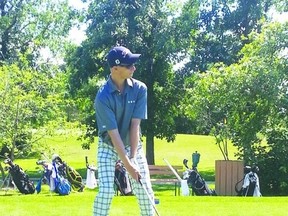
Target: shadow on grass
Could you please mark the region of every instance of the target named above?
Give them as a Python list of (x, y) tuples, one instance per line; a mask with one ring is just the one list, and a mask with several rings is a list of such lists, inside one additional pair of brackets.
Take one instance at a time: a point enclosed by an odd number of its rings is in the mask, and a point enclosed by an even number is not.
[(4, 197), (8, 196), (12, 196), (16, 194), (8, 194), (4, 193), (6, 194), (0, 194), (0, 197), (4, 196), (2, 197), (6, 196)]
[[(204, 181), (215, 181), (215, 170), (213, 169), (209, 169), (211, 170), (206, 170), (204, 171), (198, 170), (199, 174), (206, 180)], [(151, 175), (151, 178), (154, 179), (176, 179), (176, 176), (174, 175)], [(186, 170), (184, 170), (181, 172), (179, 172), (180, 177), (183, 178), (183, 173)]]
[(215, 181), (215, 170), (214, 170), (210, 169), (212, 170), (207, 170), (203, 171), (199, 170), (198, 171), (202, 177), (203, 179), (204, 177), (205, 181)]
[[(170, 196), (175, 196), (175, 185), (169, 184), (153, 184), (152, 186), (154, 193), (156, 197), (159, 196), (161, 196), (165, 194), (167, 197), (167, 195)], [(179, 188), (177, 188), (176, 193), (177, 196), (179, 193)]]
[(161, 192), (167, 191), (169, 190), (173, 190), (175, 189), (175, 185), (163, 184), (153, 184), (153, 186), (152, 186), (154, 191)]

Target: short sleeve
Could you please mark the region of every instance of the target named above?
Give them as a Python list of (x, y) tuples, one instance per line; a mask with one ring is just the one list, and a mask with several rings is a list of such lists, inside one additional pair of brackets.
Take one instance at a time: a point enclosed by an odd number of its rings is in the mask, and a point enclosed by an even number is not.
[(147, 88), (145, 84), (143, 83), (142, 83), (139, 88), (139, 91), (137, 96), (137, 100), (136, 100), (134, 109), (133, 113), (132, 118), (145, 119), (147, 119)]
[(117, 127), (117, 123), (115, 115), (113, 111), (109, 105), (109, 101), (103, 96), (101, 96), (97, 95), (94, 103), (96, 115), (98, 130), (101, 132), (109, 130), (116, 129)]

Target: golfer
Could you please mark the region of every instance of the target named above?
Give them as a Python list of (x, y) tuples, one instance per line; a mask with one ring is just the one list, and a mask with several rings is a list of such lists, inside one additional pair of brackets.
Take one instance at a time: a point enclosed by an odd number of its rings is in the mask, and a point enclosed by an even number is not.
[[(107, 59), (110, 69), (110, 76), (105, 84), (99, 90), (96, 96), (95, 101), (96, 118), (97, 122), (99, 139), (98, 146), (98, 156), (97, 160), (99, 183), (99, 192), (94, 201), (94, 216), (105, 216), (109, 215), (109, 211), (112, 199), (115, 193), (114, 188), (114, 182), (115, 162), (119, 159), (123, 162), (128, 172), (133, 192), (137, 196), (142, 216), (153, 216), (153, 206), (151, 203), (151, 198), (154, 199), (147, 162), (140, 139), (140, 125), (141, 119), (147, 119), (147, 86), (142, 82), (132, 78), (133, 74), (136, 70), (135, 63), (139, 58), (141, 54), (134, 54), (128, 49), (122, 46), (118, 46), (111, 49), (107, 55)], [(150, 195), (150, 200), (145, 191), (139, 182), (140, 178), (142, 183)]]

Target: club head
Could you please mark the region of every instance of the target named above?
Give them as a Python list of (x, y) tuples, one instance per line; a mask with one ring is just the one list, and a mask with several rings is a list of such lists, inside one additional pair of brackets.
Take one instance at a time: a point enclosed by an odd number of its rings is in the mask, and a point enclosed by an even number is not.
[(8, 158), (4, 160), (4, 164), (8, 164), (11, 163), (11, 159)]
[(187, 166), (188, 161), (189, 160), (185, 159), (183, 161), (184, 166), (188, 169), (189, 169), (188, 164)]

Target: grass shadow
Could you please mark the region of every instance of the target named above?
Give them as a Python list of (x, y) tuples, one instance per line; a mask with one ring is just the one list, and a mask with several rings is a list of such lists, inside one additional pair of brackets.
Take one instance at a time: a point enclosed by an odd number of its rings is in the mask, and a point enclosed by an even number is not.
[(199, 173), (205, 181), (215, 181), (215, 170), (209, 169), (211, 170), (200, 171), (198, 170)]

